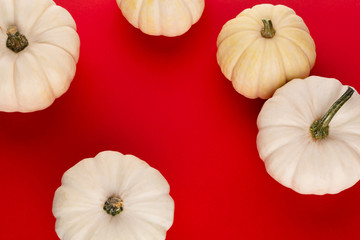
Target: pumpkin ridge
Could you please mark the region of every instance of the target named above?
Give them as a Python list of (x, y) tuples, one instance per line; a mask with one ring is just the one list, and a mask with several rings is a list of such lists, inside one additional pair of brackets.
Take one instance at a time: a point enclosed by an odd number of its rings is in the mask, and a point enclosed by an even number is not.
[[(305, 144), (302, 149), (300, 154), (297, 153), (297, 162), (292, 175), (291, 184), (295, 189), (297, 185), (295, 181), (296, 181), (295, 175), (296, 176), (300, 170), (300, 163), (302, 163), (304, 158), (303, 157), (306, 151), (306, 148), (309, 148), (310, 146), (309, 142), (306, 142), (306, 146)], [(291, 159), (290, 157), (289, 159)]]
[(31, 27), (29, 28), (29, 32), (31, 33), (39, 20), (42, 16), (47, 10), (55, 5), (56, 6), (54, 2), (51, 3), (53, 4), (48, 4), (50, 5), (46, 7), (41, 13), (42, 14), (39, 14), (37, 18), (33, 23)]
[[(148, 218), (143, 215), (136, 212), (134, 212), (134, 215), (137, 216), (133, 218), (135, 221), (140, 222), (144, 225), (147, 226), (147, 229), (153, 229), (154, 231), (151, 231), (154, 233), (155, 232), (158, 234), (160, 233), (165, 235), (167, 233), (161, 233), (163, 232), (159, 230), (165, 227), (166, 231), (170, 228), (172, 224), (169, 226), (168, 226), (169, 224), (164, 223), (166, 222), (161, 222), (161, 223), (156, 221), (152, 222), (148, 220)], [(158, 217), (160, 216), (155, 216)], [(166, 218), (165, 220), (167, 220)]]
[[(269, 45), (267, 40), (265, 40), (263, 44), (264, 45), (261, 57), (261, 64), (259, 64), (260, 68), (259, 71), (263, 73), (264, 73), (265, 61), (265, 52), (268, 50), (266, 50), (269, 46), (267, 45)], [(266, 89), (263, 84), (264, 83), (266, 78), (261, 78), (261, 76), (263, 75), (259, 74), (257, 76), (257, 84), (254, 85), (257, 86), (257, 90), (256, 95), (260, 97), (260, 93), (263, 89), (267, 90)], [(267, 92), (266, 90), (265, 92)]]
[[(169, 194), (170, 193), (170, 189), (166, 190), (168, 191), (152, 193), (143, 194), (139, 194), (139, 196), (133, 197), (132, 198), (131, 193), (129, 198), (128, 195), (130, 195), (126, 192), (124, 193), (126, 193), (124, 198), (128, 201), (130, 200), (132, 203), (132, 205), (134, 205), (138, 204), (139, 200), (141, 202), (144, 200), (150, 201), (151, 200), (155, 200), (159, 197), (160, 197), (165, 194)], [(131, 191), (131, 189), (128, 190)]]
[[(47, 31), (51, 31), (57, 28), (62, 27), (68, 27), (72, 29), (76, 32), (77, 31), (76, 24), (74, 21), (75, 26), (69, 25), (65, 25), (61, 24), (61, 25), (54, 26), (47, 28), (42, 29), (41, 31), (37, 32), (33, 31), (36, 33), (36, 36), (40, 35), (47, 32)], [(50, 9), (52, 7), (61, 9), (65, 11), (66, 11), (65, 9), (57, 5), (53, 5), (48, 8)], [(32, 34), (30, 35), (28, 36), (31, 37), (34, 35)], [(42, 16), (37, 20), (38, 21), (40, 20)], [(31, 32), (33, 32), (32, 30)], [(45, 15), (45, 12), (44, 13)]]
[[(347, 130), (343, 130), (342, 128), (341, 133), (344, 134), (349, 135), (353, 137), (357, 137), (360, 138), (360, 134), (358, 131), (358, 133), (351, 131)], [(329, 133), (329, 138), (331, 136)], [(337, 137), (336, 139), (338, 139)]]
[[(92, 198), (91, 195), (94, 192), (90, 192), (87, 190), (85, 190), (76, 184), (71, 185), (67, 183), (62, 186), (61, 187), (68, 192), (69, 191), (73, 191), (79, 194), (88, 198)], [(71, 179), (67, 180), (68, 181), (74, 181), (70, 178), (73, 178), (68, 176), (66, 177)], [(89, 201), (89, 205), (93, 205), (90, 203)], [(95, 188), (99, 188), (101, 187), (97, 187)], [(83, 181), (82, 179), (81, 181)]]
[[(35, 24), (44, 13), (50, 6), (56, 5), (54, 1), (48, 1), (47, 5), (48, 3), (49, 5), (44, 8), (41, 13), (36, 16), (36, 18), (34, 22), (33, 22), (31, 26), (28, 26), (28, 32), (26, 33), (31, 33), (33, 29), (33, 27), (37, 24)], [(16, 11), (17, 7), (16, 0), (13, 0), (14, 4), (14, 9), (15, 13), (14, 16), (14, 22), (16, 22), (16, 27), (19, 23), (19, 20), (17, 14), (15, 14), (19, 11)], [(23, 32), (23, 29), (22, 30)]]
[[(128, 224), (127, 229), (131, 234), (133, 237), (134, 235), (134, 240), (142, 240), (141, 237), (141, 233), (140, 235), (139, 231), (136, 231), (133, 226), (133, 224), (128, 225), (130, 224)], [(135, 218), (131, 217), (131, 221), (134, 221), (134, 219)], [(118, 239), (121, 240), (127, 240), (125, 239)]]
[(182, 4), (184, 9), (186, 10), (184, 11), (187, 11), (190, 18), (191, 19), (190, 26), (193, 25), (194, 21), (194, 17), (189, 7), (183, 0), (179, 0)]
[(308, 65), (309, 67), (309, 72), (312, 68), (312, 66), (310, 60), (308, 56), (301, 46), (297, 43), (291, 39), (286, 37), (287, 36), (281, 36), (281, 35), (277, 37), (284, 39), (285, 39), (292, 43), (295, 47), (296, 46), (297, 49), (300, 49), (303, 54), (307, 60)]
[(160, 196), (155, 197), (149, 201), (141, 201), (137, 203), (133, 203), (126, 209), (129, 211), (134, 212), (138, 215), (148, 215), (146, 216), (153, 215), (154, 213), (153, 208), (152, 208), (148, 206), (165, 205), (171, 205), (171, 209), (175, 208), (174, 207), (173, 200), (169, 194), (167, 193), (165, 193)]
[(15, 23), (15, 22), (17, 18), (16, 19), (17, 13), (15, 6), (15, 1), (14, 0), (12, 1), (13, 5), (13, 12), (14, 10), (13, 15), (13, 19), (12, 19), (14, 23)]
[[(142, 227), (139, 229), (144, 229), (153, 235), (163, 235), (165, 236), (166, 233), (167, 232), (163, 233), (160, 229), (162, 228), (157, 228), (153, 225), (155, 225), (155, 223), (149, 223), (149, 222), (142, 219), (143, 218), (139, 219), (140, 218), (136, 217), (132, 216), (131, 221), (136, 223), (134, 224), (129, 225), (131, 230), (130, 230), (133, 236), (137, 236), (133, 239), (138, 240), (143, 240), (139, 231), (136, 231), (133, 226), (135, 225), (139, 225)], [(157, 225), (159, 226), (160, 225), (156, 223), (156, 225)], [(137, 214), (135, 214), (135, 216), (139, 215)], [(166, 238), (164, 236), (164, 239)]]
[(239, 15), (241, 16), (237, 16), (237, 17), (233, 19), (246, 18), (253, 22), (254, 24), (259, 25), (259, 23), (258, 19), (256, 19), (248, 15)]
[[(66, 92), (69, 88), (71, 83), (70, 79), (74, 78), (76, 72), (75, 67), (69, 67), (69, 63), (74, 66), (76, 64), (71, 56), (66, 52), (56, 46), (46, 44), (42, 44), (38, 45), (34, 44), (40, 48), (36, 51), (36, 55), (41, 59), (47, 59), (44, 61), (48, 62), (43, 66), (45, 72), (49, 77), (49, 83), (54, 91), (55, 96), (59, 97)], [(51, 57), (46, 53), (52, 51), (54, 56), (58, 56), (58, 58), (54, 57)], [(61, 68), (67, 72), (62, 74), (60, 74)], [(54, 72), (56, 77), (54, 79), (51, 77)], [(64, 61), (58, 61), (58, 59), (64, 59)]]
[[(231, 49), (233, 47), (230, 45), (226, 45), (225, 42), (221, 42), (225, 44), (218, 47), (219, 50), (218, 50), (216, 55), (218, 64), (219, 64), (222, 71), (228, 80), (231, 81), (231, 76), (234, 66), (235, 66), (239, 56), (232, 51), (228, 51), (227, 49)], [(253, 42), (257, 40), (257, 39), (256, 35), (252, 37), (253, 41), (248, 41), (247, 44), (241, 52), (240, 51), (238, 52), (242, 54), (249, 45)], [(231, 36), (224, 41), (232, 40), (229, 38), (233, 37), (235, 38), (239, 37), (235, 35), (242, 35), (247, 32), (237, 32), (232, 36)], [(225, 73), (225, 69), (229, 69), (231, 70), (231, 74)], [(236, 60), (230, 65), (229, 65), (231, 61), (230, 62), (228, 61), (232, 59)], [(252, 31), (247, 31), (250, 33), (254, 34), (254, 32)]]
[[(147, 217), (146, 217), (142, 214), (134, 213), (137, 217), (137, 221), (140, 221), (144, 224), (155, 230), (156, 232), (160, 231), (158, 230), (165, 227), (166, 231), (167, 229), (168, 231), (171, 226), (168, 227), (168, 224), (164, 223), (164, 221), (162, 223), (158, 222), (152, 222), (146, 218), (149, 218)], [(153, 218), (159, 220), (159, 219), (163, 220), (165, 219), (165, 221), (168, 219), (164, 218), (157, 216), (153, 216)]]
[[(311, 70), (315, 64), (316, 56), (316, 52), (310, 50), (310, 52), (314, 52), (314, 60), (312, 61), (311, 62), (310, 57), (306, 52), (301, 44), (288, 37), (287, 38), (285, 33), (284, 37), (280, 32), (280, 36), (289, 40), (294, 44), (296, 44), (303, 52), (306, 57), (307, 57), (310, 69)], [(297, 31), (302, 31), (307, 34), (310, 40), (311, 38), (313, 45), (314, 43), (314, 51), (315, 49), (315, 45), (314, 41), (311, 36), (309, 32), (307, 32), (304, 30), (300, 28), (294, 27), (285, 27), (287, 28), (282, 28), (282, 30), (289, 30), (291, 29)]]
[(161, 34), (163, 27), (163, 22), (161, 20), (162, 17), (161, 4), (159, 0), (155, 0), (153, 1), (157, 1), (157, 10), (158, 8), (157, 20), (158, 26), (159, 24), (160, 34)]
[(267, 125), (263, 125), (259, 126), (261, 129), (274, 128), (274, 127), (279, 128), (296, 128), (303, 131), (305, 129), (297, 125), (293, 125), (277, 124), (269, 124)]
[(13, 70), (13, 80), (15, 95), (16, 101), (16, 105), (19, 106), (19, 95), (17, 87), (15, 74), (16, 72), (16, 65), (19, 55), (17, 55), (15, 61), (14, 59)]
[(58, 45), (54, 43), (39, 41), (38, 41), (35, 43), (40, 45), (43, 44), (48, 45), (59, 48), (60, 49), (70, 55), (72, 59), (73, 59), (75, 64), (77, 63), (76, 59), (75, 58), (70, 51), (69, 51), (63, 47)]
[(75, 196), (77, 199), (81, 199), (81, 202), (73, 203), (71, 207), (64, 208), (62, 211), (72, 211), (70, 212), (79, 211), (83, 211), (90, 208), (96, 208), (102, 204), (106, 199), (105, 197), (103, 198), (97, 198), (95, 199), (94, 195), (94, 191), (85, 190), (77, 185), (78, 184), (69, 185), (71, 184), (66, 184), (61, 186), (61, 188), (54, 193), (59, 194), (65, 194), (71, 196), (66, 198), (69, 199)]
[[(349, 146), (350, 151), (355, 155), (357, 156), (356, 160), (357, 159), (359, 160), (355, 161), (357, 165), (358, 163), (359, 167), (360, 169), (360, 152), (358, 151), (356, 151), (356, 145), (355, 147), (353, 146), (351, 141), (349, 141), (349, 143), (344, 140), (345, 139), (340, 138), (336, 138), (336, 141), (340, 141), (341, 142), (345, 145)], [(360, 137), (360, 135), (356, 135), (359, 137)]]
[[(279, 57), (281, 65), (281, 68), (283, 73), (284, 79), (286, 81), (282, 82), (279, 82), (281, 86), (285, 84), (287, 81), (286, 71), (284, 70), (285, 68), (284, 60), (283, 57)], [(280, 56), (282, 56), (280, 49), (280, 48), (277, 41), (274, 41), (274, 44), (276, 48), (277, 54)]]
[[(305, 56), (306, 61), (309, 68), (309, 73), (310, 71), (311, 69), (309, 60), (304, 51), (299, 47), (288, 39), (280, 36), (278, 35), (277, 37), (287, 41), (290, 43), (291, 43), (291, 45), (295, 46), (295, 48), (300, 50)], [(288, 82), (292, 80), (294, 79), (289, 78), (288, 74), (287, 73), (286, 68), (284, 68), (284, 70), (286, 77), (286, 82)], [(280, 51), (280, 54), (283, 59), (284, 57), (284, 55), (282, 51)], [(295, 78), (300, 78), (299, 76)], [(308, 73), (306, 74), (307, 76), (308, 74)]]
[[(66, 227), (69, 228), (78, 230), (84, 228), (89, 228), (85, 225), (89, 224), (87, 223), (80, 225), (83, 221), (83, 219), (89, 217), (93, 217), (94, 213), (91, 213), (83, 211), (76, 211), (76, 209), (71, 209), (72, 213), (74, 213), (78, 212), (77, 216), (76, 214), (72, 215), (71, 219), (65, 218), (61, 217), (63, 216), (58, 216), (59, 219), (64, 221), (69, 226), (73, 226), (71, 227)], [(96, 222), (95, 220), (94, 222)], [(75, 223), (77, 224), (74, 224)]]
[[(263, 43), (263, 46), (261, 58), (261, 64), (259, 64), (260, 68), (259, 67), (259, 72), (263, 73), (265, 59), (264, 57), (266, 50), (268, 46), (266, 39)], [(262, 79), (260, 79), (262, 75), (261, 74), (257, 74), (256, 84), (253, 85), (255, 85), (257, 89), (256, 90), (256, 95), (259, 96), (261, 95), (259, 94), (263, 85), (264, 80)]]
[(274, 19), (276, 19), (276, 24), (284, 21), (290, 16), (294, 14), (296, 15), (296, 12), (292, 9), (284, 5), (278, 4), (280, 5), (275, 5), (272, 14), (274, 18), (275, 11), (278, 9), (285, 9), (288, 11), (283, 11), (281, 15), (277, 14)]
[[(274, 149), (266, 155), (264, 159), (268, 158), (271, 155), (276, 151), (279, 149), (281, 149), (286, 146), (291, 145), (296, 138), (302, 137), (302, 133), (301, 135), (300, 132), (296, 134), (292, 134), (286, 142), (276, 145), (277, 146), (272, 148)], [(259, 131), (265, 133), (262, 130), (266, 130), (268, 128), (262, 128), (261, 127), (261, 131)], [(260, 141), (258, 137), (256, 141), (258, 145)], [(289, 126), (285, 128), (294, 128), (293, 126)], [(302, 127), (297, 129), (303, 131)], [(279, 128), (280, 127), (276, 128), (279, 129)], [(304, 136), (305, 138), (305, 133)], [(282, 130), (281, 128), (280, 130)], [(290, 138), (291, 136), (291, 140)]]
[(42, 74), (44, 77), (47, 87), (48, 91), (51, 95), (52, 98), (56, 98), (55, 92), (51, 85), (49, 78), (42, 64), (37, 55), (38, 54), (33, 54), (35, 53), (31, 50), (33, 49), (29, 49), (29, 53), (30, 51), (31, 53), (38, 65), (40, 70), (41, 70)]
[[(0, 79), (0, 89), (4, 89), (9, 88), (8, 92), (12, 95), (10, 101), (5, 101), (1, 99), (0, 100), (0, 108), (5, 112), (11, 111), (11, 108), (18, 104), (15, 95), (15, 86), (13, 77), (14, 69), (13, 71), (14, 65), (14, 59), (19, 55), (15, 54), (10, 54), (12, 55), (5, 54), (1, 54), (1, 49), (0, 52), (0, 67), (1, 65), (0, 71), (3, 75)], [(5, 74), (9, 77), (8, 78), (4, 78)], [(6, 79), (5, 80), (4, 82), (2, 78)], [(3, 74), (4, 71), (6, 73), (4, 74)]]
[[(308, 98), (306, 102), (307, 110), (308, 112), (309, 110), (311, 114), (310, 114), (312, 118), (312, 121), (314, 121), (318, 118), (317, 114), (313, 108), (313, 107), (310, 106), (315, 106), (315, 104), (317, 105), (318, 103), (314, 103), (316, 102), (316, 99), (315, 102), (314, 102), (314, 98)], [(313, 89), (311, 88), (310, 84), (305, 84), (306, 92), (307, 92), (311, 93)], [(312, 123), (311, 121), (309, 124), (309, 128), (310, 127)], [(324, 116), (322, 115), (326, 113), (322, 113), (321, 115), (320, 113), (320, 116)], [(335, 99), (334, 101), (336, 101)]]
[[(304, 31), (310, 35), (310, 31), (303, 19), (298, 15), (295, 13), (287, 16), (283, 21), (279, 22), (278, 27), (280, 29), (289, 28), (293, 28), (300, 29)], [(291, 22), (291, 18), (295, 18), (296, 21), (300, 23), (300, 24), (288, 23), (288, 21)], [(290, 19), (290, 20), (288, 19), (289, 17)]]
[[(311, 91), (310, 86), (306, 84), (304, 84), (305, 86), (305, 90), (304, 88), (300, 88), (296, 93), (296, 95), (289, 96), (285, 93), (284, 95), (283, 87), (277, 90), (278, 94), (276, 94), (276, 98), (277, 100), (274, 104), (278, 104), (282, 101), (286, 104), (287, 108), (294, 109), (297, 116), (297, 119), (300, 119), (303, 124), (305, 124), (305, 128), (308, 129), (311, 125), (312, 123), (315, 119), (316, 114), (314, 112), (313, 108), (311, 107), (315, 99), (311, 98), (307, 98), (307, 93)], [(310, 119), (307, 119), (307, 114), (302, 114), (306, 106), (306, 111), (311, 111), (312, 114)], [(287, 82), (286, 84), (294, 84), (295, 80), (297, 81), (301, 79), (297, 78)], [(296, 101), (297, 97), (298, 98), (305, 100), (300, 103), (300, 102)], [(319, 117), (322, 116), (321, 114)], [(279, 100), (277, 99), (280, 98)]]
[[(266, 170), (269, 174), (271, 176), (277, 181), (282, 183), (283, 184), (290, 189), (293, 184), (293, 180), (300, 161), (300, 157), (297, 157), (297, 162), (295, 166), (294, 165), (293, 170), (291, 174), (289, 174), (291, 181), (289, 181), (289, 183), (285, 185), (283, 179), (284, 173), (289, 170), (288, 169), (289, 163), (290, 165), (292, 161), (294, 161), (291, 157), (285, 158), (286, 162), (282, 161), (279, 161), (275, 162), (277, 164), (281, 163), (279, 164), (283, 165), (286, 164), (285, 167), (281, 167), (280, 172), (278, 172), (271, 170), (275, 168), (269, 166), (269, 164), (274, 163), (273, 159), (277, 159), (272, 157), (274, 156), (273, 155), (278, 153), (278, 151), (281, 151), (283, 147), (288, 146), (294, 144), (290, 141), (287, 142), (281, 146), (275, 149), (264, 158), (267, 160), (263, 160), (265, 164)], [(303, 154), (305, 150), (305, 148), (304, 147), (302, 150)], [(280, 167), (276, 167), (277, 170)], [(262, 160), (263, 156), (261, 156)]]
[(246, 51), (250, 51), (248, 50), (251, 46), (255, 45), (256, 42), (260, 40), (260, 39), (261, 38), (257, 39), (254, 41), (248, 44), (248, 46), (244, 48), (244, 51), (240, 54), (239, 55), (235, 63), (233, 68), (232, 68), (233, 70), (231, 76), (231, 78), (230, 78), (233, 83), (234, 79), (234, 74), (236, 66), (238, 65), (240, 61), (242, 56), (243, 56)]
[[(121, 183), (121, 192), (119, 192), (120, 196), (124, 201), (128, 199), (127, 197), (129, 194), (131, 197), (131, 193), (133, 190), (138, 184), (140, 185), (142, 184), (133, 179), (135, 179), (145, 173), (142, 171), (146, 170), (146, 168), (137, 166), (136, 168), (136, 172), (135, 172), (130, 175), (126, 177), (126, 181), (123, 181), (122, 185)], [(134, 181), (137, 182), (134, 186)], [(130, 191), (130, 194), (129, 193)]]
[(144, 5), (145, 0), (140, 0), (141, 2), (139, 6), (140, 6), (137, 12), (135, 20), (136, 18), (137, 20), (137, 28), (138, 26), (141, 30), (142, 27), (140, 26), (141, 18), (139, 17), (143, 9), (145, 4)]
[(301, 31), (302, 31), (307, 34), (310, 35), (310, 34), (307, 30), (306, 32), (303, 28), (288, 26), (284, 26), (286, 27), (280, 27), (279, 29), (283, 30), (294, 29)]
[[(78, 228), (79, 230), (83, 230), (84, 232), (84, 229), (96, 229), (95, 234), (100, 230), (97, 229), (101, 228), (101, 224), (97, 223), (99, 222), (94, 221), (94, 223), (90, 224), (89, 223), (85, 223), (83, 227), (82, 225), (82, 228)], [(84, 233), (84, 238), (81, 239), (91, 239), (92, 235), (92, 232), (88, 230)], [(75, 235), (74, 235), (75, 237), (77, 236)]]
[[(97, 218), (95, 219), (99, 218), (92, 212), (91, 213), (82, 211), (80, 212), (75, 217), (75, 214), (71, 216), (70, 220), (69, 217), (65, 218), (58, 216), (57, 218), (66, 222), (66, 230), (62, 232), (69, 232), (69, 230), (73, 232), (81, 232), (81, 230), (85, 229), (94, 228), (100, 225), (97, 220), (92, 223), (84, 222), (84, 219), (89, 218), (93, 218), (91, 219)], [(88, 239), (86, 238), (81, 238), (84, 239)], [(89, 225), (91, 226), (86, 226)]]
[[(355, 91), (353, 95), (348, 101), (342, 108), (342, 112), (347, 114), (347, 121), (342, 124), (345, 124), (347, 126), (352, 122), (360, 122), (360, 113), (355, 113), (357, 112), (352, 110), (354, 109), (351, 109), (350, 104), (352, 104), (353, 101), (357, 101), (357, 103), (360, 103), (358, 93), (355, 88), (352, 89), (355, 90)], [(359, 130), (358, 133), (354, 132), (350, 132), (354, 135), (360, 135), (360, 131)], [(335, 114), (334, 119), (332, 122), (337, 122), (337, 118)], [(340, 91), (339, 94), (340, 97), (344, 92), (345, 91)], [(344, 132), (343, 129), (342, 132)], [(349, 113), (350, 111), (350, 115)], [(336, 99), (335, 100), (336, 102)]]
[[(338, 151), (334, 151), (334, 148), (329, 147), (330, 151), (332, 151), (333, 155), (337, 155), (337, 159), (341, 167), (341, 171), (343, 174), (343, 176), (347, 176), (346, 182), (348, 187), (348, 188), (354, 185), (359, 179), (359, 170), (354, 182), (354, 178), (352, 177), (350, 182), (352, 183), (350, 185), (349, 183), (349, 175), (347, 169), (350, 168), (343, 163), (347, 161), (350, 159), (352, 159), (353, 160), (352, 163), (354, 163), (359, 166), (359, 161), (354, 160), (352, 157), (344, 159), (343, 157), (343, 153), (338, 154), (340, 153)], [(343, 144), (343, 146), (349, 146), (349, 144), (345, 142), (341, 141), (337, 141), (340, 139), (332, 139), (335, 141), (339, 143), (339, 142)], [(352, 150), (352, 146), (349, 151), (349, 148), (341, 148), (343, 152), (345, 150), (343, 149), (348, 149), (347, 153), (353, 153)], [(340, 191), (337, 186), (336, 189), (335, 194), (336, 193)], [(329, 191), (329, 186), (328, 189), (326, 191), (331, 192), (329, 193), (334, 193), (333, 191)], [(356, 157), (360, 155), (356, 153)], [(349, 174), (353, 176), (355, 175), (351, 174)], [(340, 179), (343, 181), (344, 181), (344, 179)]]
[[(236, 91), (243, 94), (245, 96), (249, 98), (255, 98), (253, 97), (255, 90), (257, 93), (258, 89), (258, 88), (254, 82), (258, 83), (259, 81), (259, 75), (258, 73), (256, 79), (248, 79), (238, 78), (234, 75), (236, 72), (239, 73), (240, 63), (241, 62), (245, 52), (246, 54), (248, 51), (253, 52), (257, 52), (252, 50), (256, 44), (259, 48), (259, 44), (262, 48), (263, 51), (265, 47), (265, 45), (266, 44), (259, 42), (265, 40), (262, 38), (258, 38), (243, 51), (240, 55), (235, 65), (234, 66), (231, 78), (232, 83)], [(263, 61), (263, 59), (264, 51), (263, 52), (262, 50), (260, 58), (259, 56), (259, 61)], [(244, 65), (242, 66), (246, 66), (245, 69), (250, 65), (249, 61), (246, 61)], [(256, 71), (260, 71), (261, 65), (257, 64), (255, 65), (260, 66)], [(244, 87), (244, 85), (246, 90), (248, 91), (243, 91)], [(237, 87), (235, 87), (236, 82), (237, 83), (238, 83)], [(245, 92), (248, 92), (248, 93), (245, 94)]]
[[(258, 24), (262, 27), (263, 27), (263, 25), (262, 21), (263, 17), (260, 17), (260, 16), (258, 11), (253, 9), (254, 8), (249, 8), (249, 11), (243, 15), (241, 16), (246, 16), (252, 19)], [(270, 5), (272, 5), (271, 3)]]
[[(78, 174), (79, 168), (82, 169), (88, 175), (95, 169), (96, 169), (95, 163), (92, 158), (87, 158), (77, 163), (72, 167), (67, 170), (63, 175), (61, 179), (62, 186), (58, 187), (64, 189), (64, 185), (66, 191), (66, 187), (70, 189), (75, 189), (73, 190), (77, 192), (91, 197), (91, 193), (94, 193), (94, 189), (89, 193), (88, 189), (85, 189), (80, 186), (83, 181), (83, 177), (78, 178), (77, 177), (75, 181), (73, 176)], [(101, 177), (98, 172), (96, 174), (92, 176), (93, 181), (95, 182), (99, 181), (100, 177)], [(94, 186), (98, 189), (102, 188), (100, 186)]]
[[(149, 168), (138, 168), (138, 170), (133, 174), (127, 177), (127, 179), (126, 186), (122, 187), (127, 190), (126, 191), (122, 191), (121, 196), (123, 199), (124, 200), (128, 199), (127, 196), (130, 195), (131, 197), (131, 192), (139, 186), (143, 185), (144, 183), (139, 181), (135, 184), (133, 184), (134, 180), (135, 179), (142, 175), (146, 174), (148, 174), (143, 171), (151, 171), (153, 176), (154, 175), (156, 174), (157, 178), (161, 178), (162, 175), (161, 174), (158, 170)], [(163, 191), (157, 193), (160, 195), (165, 194), (169, 194), (170, 192), (170, 187), (167, 181), (165, 180), (167, 182), (162, 182), (167, 185), (166, 191)], [(144, 194), (143, 194), (137, 197), (141, 198), (144, 197)], [(154, 193), (151, 194), (154, 195)], [(150, 191), (145, 191), (148, 192)]]
[[(241, 30), (233, 33), (226, 36), (220, 41), (217, 43), (218, 49), (222, 43), (229, 38), (241, 33), (247, 32), (252, 33), (254, 33), (254, 30), (250, 29), (243, 29), (245, 30)], [(249, 45), (252, 43), (247, 44)], [(256, 37), (255, 40), (257, 40)]]

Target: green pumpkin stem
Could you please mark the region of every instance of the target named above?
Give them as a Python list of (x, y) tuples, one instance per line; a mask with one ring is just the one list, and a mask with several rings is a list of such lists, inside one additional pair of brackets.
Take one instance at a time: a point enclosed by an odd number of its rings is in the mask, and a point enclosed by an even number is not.
[(27, 38), (23, 35), (19, 33), (16, 26), (12, 26), (7, 29), (7, 33), (8, 37), (6, 42), (6, 46), (14, 52), (17, 53), (21, 51), (26, 48), (29, 44)]
[(318, 140), (326, 138), (329, 134), (329, 126), (330, 122), (335, 115), (338, 111), (350, 98), (354, 92), (354, 91), (355, 90), (350, 87), (348, 87), (347, 91), (333, 104), (327, 112), (321, 119), (314, 121), (314, 122), (310, 127), (310, 131), (312, 136), (314, 140)]
[(261, 31), (261, 33), (262, 37), (267, 38), (272, 38), (274, 37), (276, 32), (274, 28), (271, 20), (268, 20), (262, 19), (263, 25), (264, 23), (264, 27)]
[(123, 211), (123, 201), (120, 197), (116, 196), (112, 196), (107, 199), (107, 200), (104, 204), (103, 209), (110, 215), (115, 216), (119, 214)]

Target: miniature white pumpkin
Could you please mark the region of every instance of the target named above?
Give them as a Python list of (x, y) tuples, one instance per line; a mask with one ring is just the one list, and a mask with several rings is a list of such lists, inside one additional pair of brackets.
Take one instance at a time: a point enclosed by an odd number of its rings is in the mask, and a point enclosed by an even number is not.
[(205, 0), (116, 0), (118, 5), (124, 16), (134, 27), (138, 28), (143, 32), (150, 35), (162, 35), (171, 37), (181, 35), (188, 31), (191, 26), (199, 20), (203, 12), (205, 4)]
[(297, 79), (293, 80), (277, 90), (272, 98), (266, 101), (259, 114), (257, 122), (259, 131), (257, 138), (257, 146), (261, 158), (265, 163), (267, 172), (276, 180), (285, 186), (303, 194), (335, 194), (354, 185), (360, 178), (360, 95), (353, 89), (343, 85), (335, 79), (312, 76), (305, 79)]
[(79, 46), (80, 42), (76, 29), (76, 25), (70, 14), (63, 8), (58, 6), (51, 0), (0, 0), (0, 7), (0, 111), (12, 112), (16, 111), (25, 112), (29, 112), (43, 109), (51, 105), (54, 100), (66, 92), (74, 76), (79, 55)]
[(94, 158), (84, 159), (65, 172), (62, 178), (62, 185), (56, 190), (53, 202), (53, 213), (56, 218), (56, 231), (60, 239), (65, 240), (164, 240), (166, 233), (173, 223), (174, 211), (174, 202), (169, 193), (169, 185), (161, 173), (135, 156), (127, 155), (112, 151), (105, 151), (100, 153)]
[(246, 9), (235, 18), (227, 22), (223, 27), (218, 37), (217, 42), (218, 49), (217, 54), (217, 60), (225, 77), (232, 81), (233, 87), (241, 94), (249, 98), (255, 98), (259, 97), (265, 99), (271, 97), (275, 90), (287, 82), (295, 78), (304, 78), (309, 76), (311, 70), (314, 65), (316, 56), (315, 45), (307, 27), (301, 17), (297, 16), (293, 10), (285, 6), (281, 5), (262, 4), (257, 5), (250, 9)]

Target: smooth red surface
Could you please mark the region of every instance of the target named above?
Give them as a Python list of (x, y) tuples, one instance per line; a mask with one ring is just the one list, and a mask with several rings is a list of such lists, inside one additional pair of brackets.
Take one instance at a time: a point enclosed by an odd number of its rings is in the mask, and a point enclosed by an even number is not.
[[(147, 36), (131, 26), (122, 15), (115, 0), (56, 0), (57, 4), (66, 8), (76, 20), (81, 41), (81, 51), (76, 76), (68, 92), (46, 110), (28, 114), (14, 113), (0, 113), (0, 187), (1, 191), (0, 206), (1, 213), (0, 240), (37, 239), (58, 239), (54, 229), (55, 220), (51, 210), (54, 191), (59, 187), (62, 174), (81, 159), (94, 156), (102, 150), (114, 150), (138, 156), (160, 171), (169, 182), (176, 207), (174, 225), (168, 232), (167, 240), (272, 239), (358, 239), (360, 235), (360, 184), (336, 195), (314, 196), (301, 195), (280, 185), (267, 174), (256, 148), (257, 116), (264, 101), (247, 99), (237, 93), (221, 73), (216, 61), (216, 40), (222, 25), (243, 10), (261, 2), (245, 0), (207, 0), (202, 18), (184, 36), (173, 38)], [(360, 90), (359, 74), (360, 66), (360, 34), (358, 20), (360, 5), (359, 0), (323, 0), (311, 1), (299, 0), (287, 1), (268, 1), (274, 4), (284, 4), (294, 9), (304, 20), (311, 32), (317, 46), (317, 62), (311, 74), (335, 78)]]

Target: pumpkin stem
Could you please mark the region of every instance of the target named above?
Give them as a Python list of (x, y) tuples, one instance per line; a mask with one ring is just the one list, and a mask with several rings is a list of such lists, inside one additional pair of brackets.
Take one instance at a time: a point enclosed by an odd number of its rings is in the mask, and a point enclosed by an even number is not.
[(264, 27), (261, 31), (261, 33), (262, 37), (267, 38), (272, 38), (274, 37), (276, 32), (274, 28), (271, 20), (268, 20), (262, 19), (263, 25), (264, 23)]
[(123, 210), (123, 201), (120, 197), (116, 196), (112, 196), (107, 199), (107, 200), (104, 204), (104, 205), (103, 209), (110, 215), (114, 216), (121, 213)]
[(332, 119), (340, 108), (348, 101), (354, 92), (354, 91), (355, 90), (350, 87), (348, 87), (347, 91), (332, 105), (328, 111), (321, 119), (314, 121), (314, 122), (310, 127), (310, 131), (314, 140), (316, 140), (323, 139), (329, 135), (329, 124)]
[(8, 37), (6, 42), (6, 46), (10, 49), (16, 53), (20, 52), (21, 51), (27, 47), (29, 43), (25, 36), (19, 33), (16, 26), (11, 26), (7, 29), (7, 33)]

